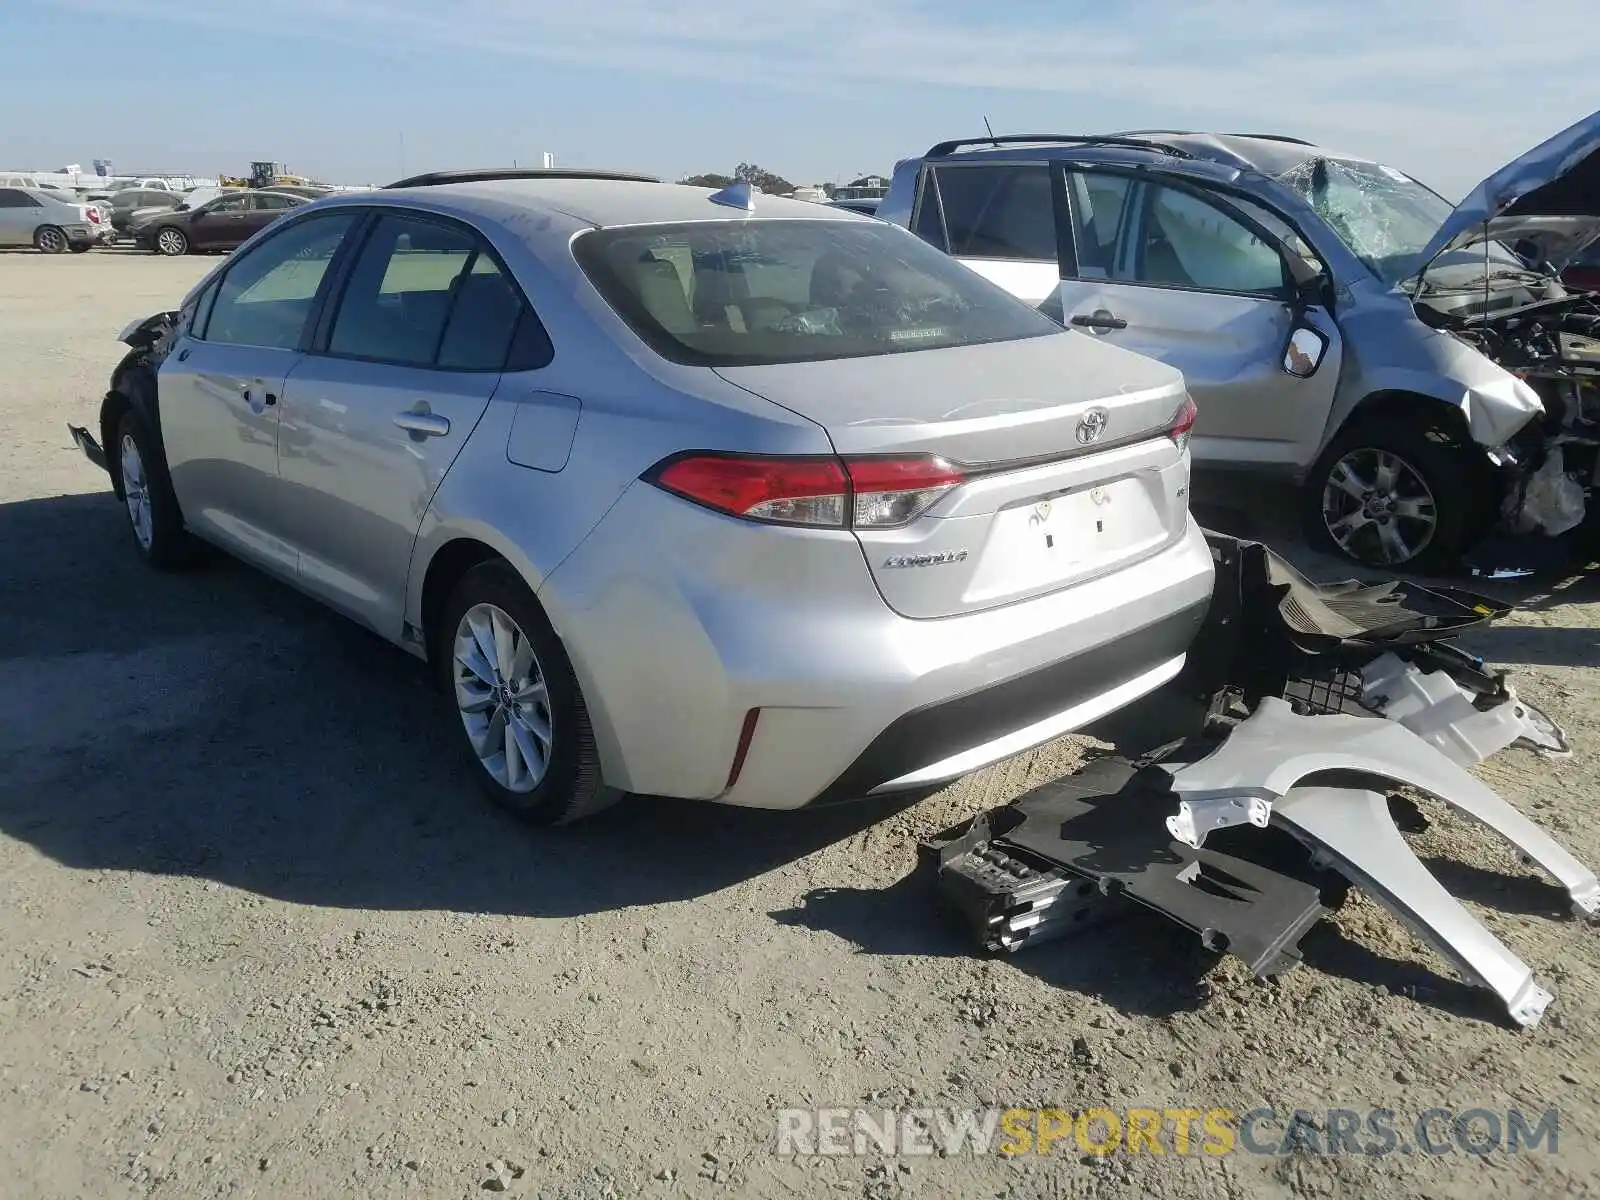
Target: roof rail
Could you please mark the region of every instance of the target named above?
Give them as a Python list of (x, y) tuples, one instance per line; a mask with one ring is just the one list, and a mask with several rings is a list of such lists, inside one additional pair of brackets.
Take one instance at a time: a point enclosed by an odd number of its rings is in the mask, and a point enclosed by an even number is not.
[(1236, 137), (1245, 137), (1279, 142), (1310, 147), (1314, 147), (1316, 143), (1300, 138), (1287, 135), (1256, 132), (1249, 133), (1237, 133), (1226, 135)]
[(1177, 158), (1192, 158), (1191, 154), (1181, 148), (1144, 138), (1125, 135), (1091, 135), (1024, 134), (989, 136), (945, 141), (937, 144), (928, 151), (925, 157), (940, 157), (948, 155), (961, 147), (1035, 143), (1092, 146), (1112, 146), (1140, 149), (1153, 149)]
[(659, 177), (640, 174), (600, 170), (553, 168), (540, 169), (511, 167), (437, 171), (411, 176), (385, 185), (383, 190), (444, 185), (448, 184), (526, 179), (581, 179), (660, 183)]

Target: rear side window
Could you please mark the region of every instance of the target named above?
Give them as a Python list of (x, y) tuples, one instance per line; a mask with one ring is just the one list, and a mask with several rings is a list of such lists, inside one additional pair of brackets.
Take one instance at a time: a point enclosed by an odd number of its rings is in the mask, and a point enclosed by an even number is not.
[[(538, 328), (518, 289), (478, 237), (463, 227), (400, 214), (386, 214), (379, 219), (355, 262), (329, 336), (328, 353), (405, 365), (476, 371), (504, 370), (521, 321)], [(525, 368), (531, 356), (524, 352), (516, 365)], [(534, 365), (542, 366), (550, 360), (547, 352)]]
[(887, 224), (839, 220), (755, 220), (613, 228), (585, 233), (573, 243), (578, 262), (603, 297), (647, 344), (671, 361), (704, 366), (729, 366), (839, 359), (1018, 339), (1061, 332), (1048, 318), (904, 230)]
[(963, 258), (1056, 261), (1058, 255), (1054, 204), (1049, 167), (1042, 165), (942, 166), (934, 169), (932, 183), (936, 186), (948, 239), (948, 253)]
[(39, 207), (38, 202), (20, 190), (12, 189), (0, 189), (0, 208), (24, 208)]

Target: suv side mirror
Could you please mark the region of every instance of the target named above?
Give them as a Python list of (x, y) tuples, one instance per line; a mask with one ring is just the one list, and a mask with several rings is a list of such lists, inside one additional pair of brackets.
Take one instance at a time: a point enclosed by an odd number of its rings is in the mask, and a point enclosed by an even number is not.
[(1282, 361), (1282, 368), (1286, 374), (1299, 378), (1308, 378), (1318, 370), (1326, 354), (1329, 343), (1327, 337), (1318, 330), (1304, 323), (1296, 322), (1291, 330)]

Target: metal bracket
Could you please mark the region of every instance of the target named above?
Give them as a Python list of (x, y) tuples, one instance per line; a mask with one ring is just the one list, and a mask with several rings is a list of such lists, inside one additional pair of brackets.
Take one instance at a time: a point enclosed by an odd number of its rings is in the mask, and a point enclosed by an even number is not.
[(1272, 809), (1270, 802), (1259, 796), (1241, 795), (1179, 800), (1177, 815), (1166, 817), (1166, 827), (1173, 837), (1194, 849), (1201, 849), (1208, 833), (1216, 830), (1248, 823), (1264, 829), (1269, 825)]

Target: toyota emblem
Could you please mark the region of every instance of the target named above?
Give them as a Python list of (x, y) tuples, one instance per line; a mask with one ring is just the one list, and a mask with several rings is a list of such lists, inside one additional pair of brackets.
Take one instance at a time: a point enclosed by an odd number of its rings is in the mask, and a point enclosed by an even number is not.
[(1107, 409), (1097, 406), (1088, 410), (1081, 416), (1077, 426), (1076, 437), (1081, 444), (1092, 444), (1101, 438), (1109, 421), (1109, 413)]

